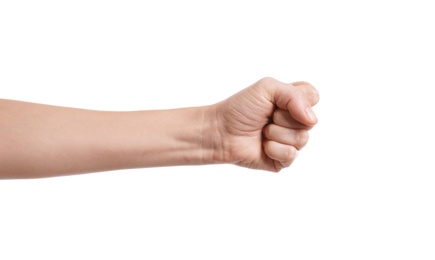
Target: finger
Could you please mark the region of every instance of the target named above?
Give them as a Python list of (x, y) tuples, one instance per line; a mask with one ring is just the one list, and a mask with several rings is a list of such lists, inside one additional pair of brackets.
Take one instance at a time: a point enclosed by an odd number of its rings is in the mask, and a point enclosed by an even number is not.
[(276, 101), (277, 106), (282, 109), (287, 109), (290, 114), (293, 118), (299, 122), (308, 126), (314, 126), (317, 122), (317, 118), (308, 100), (303, 92), (295, 87), (290, 90), (280, 89), (280, 93)]
[(283, 168), (288, 167), (290, 166), (296, 157), (298, 153), (297, 149), (294, 147), (289, 145), (281, 144), (281, 143), (269, 140), (266, 140), (264, 144), (264, 150), (266, 155), (270, 158), (276, 161), (278, 163), (275, 163), (275, 167), (278, 171)]
[(302, 129), (309, 130), (313, 127), (312, 126), (308, 126), (297, 121), (291, 116), (288, 110), (280, 109), (279, 108), (274, 111), (273, 116), (273, 123), (280, 126), (288, 128), (297, 129)]
[(294, 147), (299, 150), (305, 146), (308, 141), (309, 137), (307, 130), (299, 130), (282, 127), (274, 124), (268, 124), (264, 129), (264, 134), (267, 139), (278, 142), (282, 144), (290, 145)]
[(299, 89), (304, 93), (311, 105), (311, 106), (315, 106), (319, 101), (319, 93), (310, 83), (302, 81), (298, 81), (300, 82), (295, 82), (290, 84), (292, 85)]
[(282, 109), (287, 109), (293, 118), (302, 123), (309, 126), (313, 126), (317, 123), (317, 119), (305, 94), (299, 89), (292, 85), (287, 84), (283, 83), (271, 78), (265, 78), (258, 82), (257, 86), (265, 90), (266, 90), (266, 96), (272, 102)]

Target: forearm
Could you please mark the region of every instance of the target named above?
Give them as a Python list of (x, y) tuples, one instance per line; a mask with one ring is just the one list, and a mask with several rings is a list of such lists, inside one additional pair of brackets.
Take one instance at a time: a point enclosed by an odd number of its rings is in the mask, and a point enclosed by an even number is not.
[(76, 109), (5, 100), (0, 100), (0, 178), (33, 178), (122, 169), (160, 166), (205, 164), (212, 162), (214, 148), (210, 139), (211, 127), (206, 113), (207, 107), (188, 108), (168, 110), (123, 112), (111, 112)]

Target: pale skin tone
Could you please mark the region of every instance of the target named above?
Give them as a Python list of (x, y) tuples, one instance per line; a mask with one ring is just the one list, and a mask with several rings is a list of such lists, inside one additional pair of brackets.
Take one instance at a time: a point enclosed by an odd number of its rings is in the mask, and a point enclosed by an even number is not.
[(209, 106), (163, 110), (120, 112), (99, 111), (60, 107), (8, 100), (0, 100), (0, 179), (49, 177), (123, 169), (180, 165), (233, 164), (254, 169), (278, 172), (284, 168), (289, 167), (308, 140), (308, 132), (318, 121), (311, 108), (318, 102), (319, 96), (314, 87), (307, 82), (284, 83), (271, 78), (265, 78), (223, 101)]

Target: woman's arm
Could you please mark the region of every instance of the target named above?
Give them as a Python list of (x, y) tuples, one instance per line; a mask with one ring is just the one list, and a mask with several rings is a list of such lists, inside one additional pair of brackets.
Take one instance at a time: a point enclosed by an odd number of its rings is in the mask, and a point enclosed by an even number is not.
[(213, 147), (208, 147), (207, 142), (203, 140), (204, 133), (211, 132), (205, 121), (206, 107), (187, 108), (168, 110), (124, 112), (107, 112), (51, 106), (10, 100), (0, 100), (0, 178), (20, 178), (43, 177), (120, 169), (160, 166), (201, 164), (211, 163), (210, 159)]
[(98, 111), (60, 107), (8, 100), (0, 100), (0, 178), (36, 178), (121, 169), (177, 165), (192, 165), (218, 163), (231, 163), (252, 168), (275, 171), (288, 166), (296, 155), (295, 151), (301, 148), (306, 142), (306, 133), (317, 121), (305, 113), (318, 99), (317, 93), (309, 83), (301, 83), (297, 86), (283, 83), (270, 79), (264, 79), (222, 102), (209, 106), (166, 110), (119, 112)]

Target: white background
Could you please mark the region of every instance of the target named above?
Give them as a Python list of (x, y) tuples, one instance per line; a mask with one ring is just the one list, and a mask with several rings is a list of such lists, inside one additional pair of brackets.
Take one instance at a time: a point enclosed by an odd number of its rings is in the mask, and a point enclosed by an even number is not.
[(265, 76), (271, 76), (286, 82), (305, 80), (316, 86), (321, 94), (321, 101), (315, 109), (321, 122), (312, 130), (310, 142), (292, 166), (278, 174), (250, 170), (228, 165), (139, 169), (49, 179), (0, 181), (0, 259), (376, 259), (435, 259), (435, 175), (434, 158), (435, 16), (431, 1), (180, 1), (0, 1), (0, 97), (58, 105), (104, 110), (134, 110), (170, 108), (211, 104), (222, 100)]

